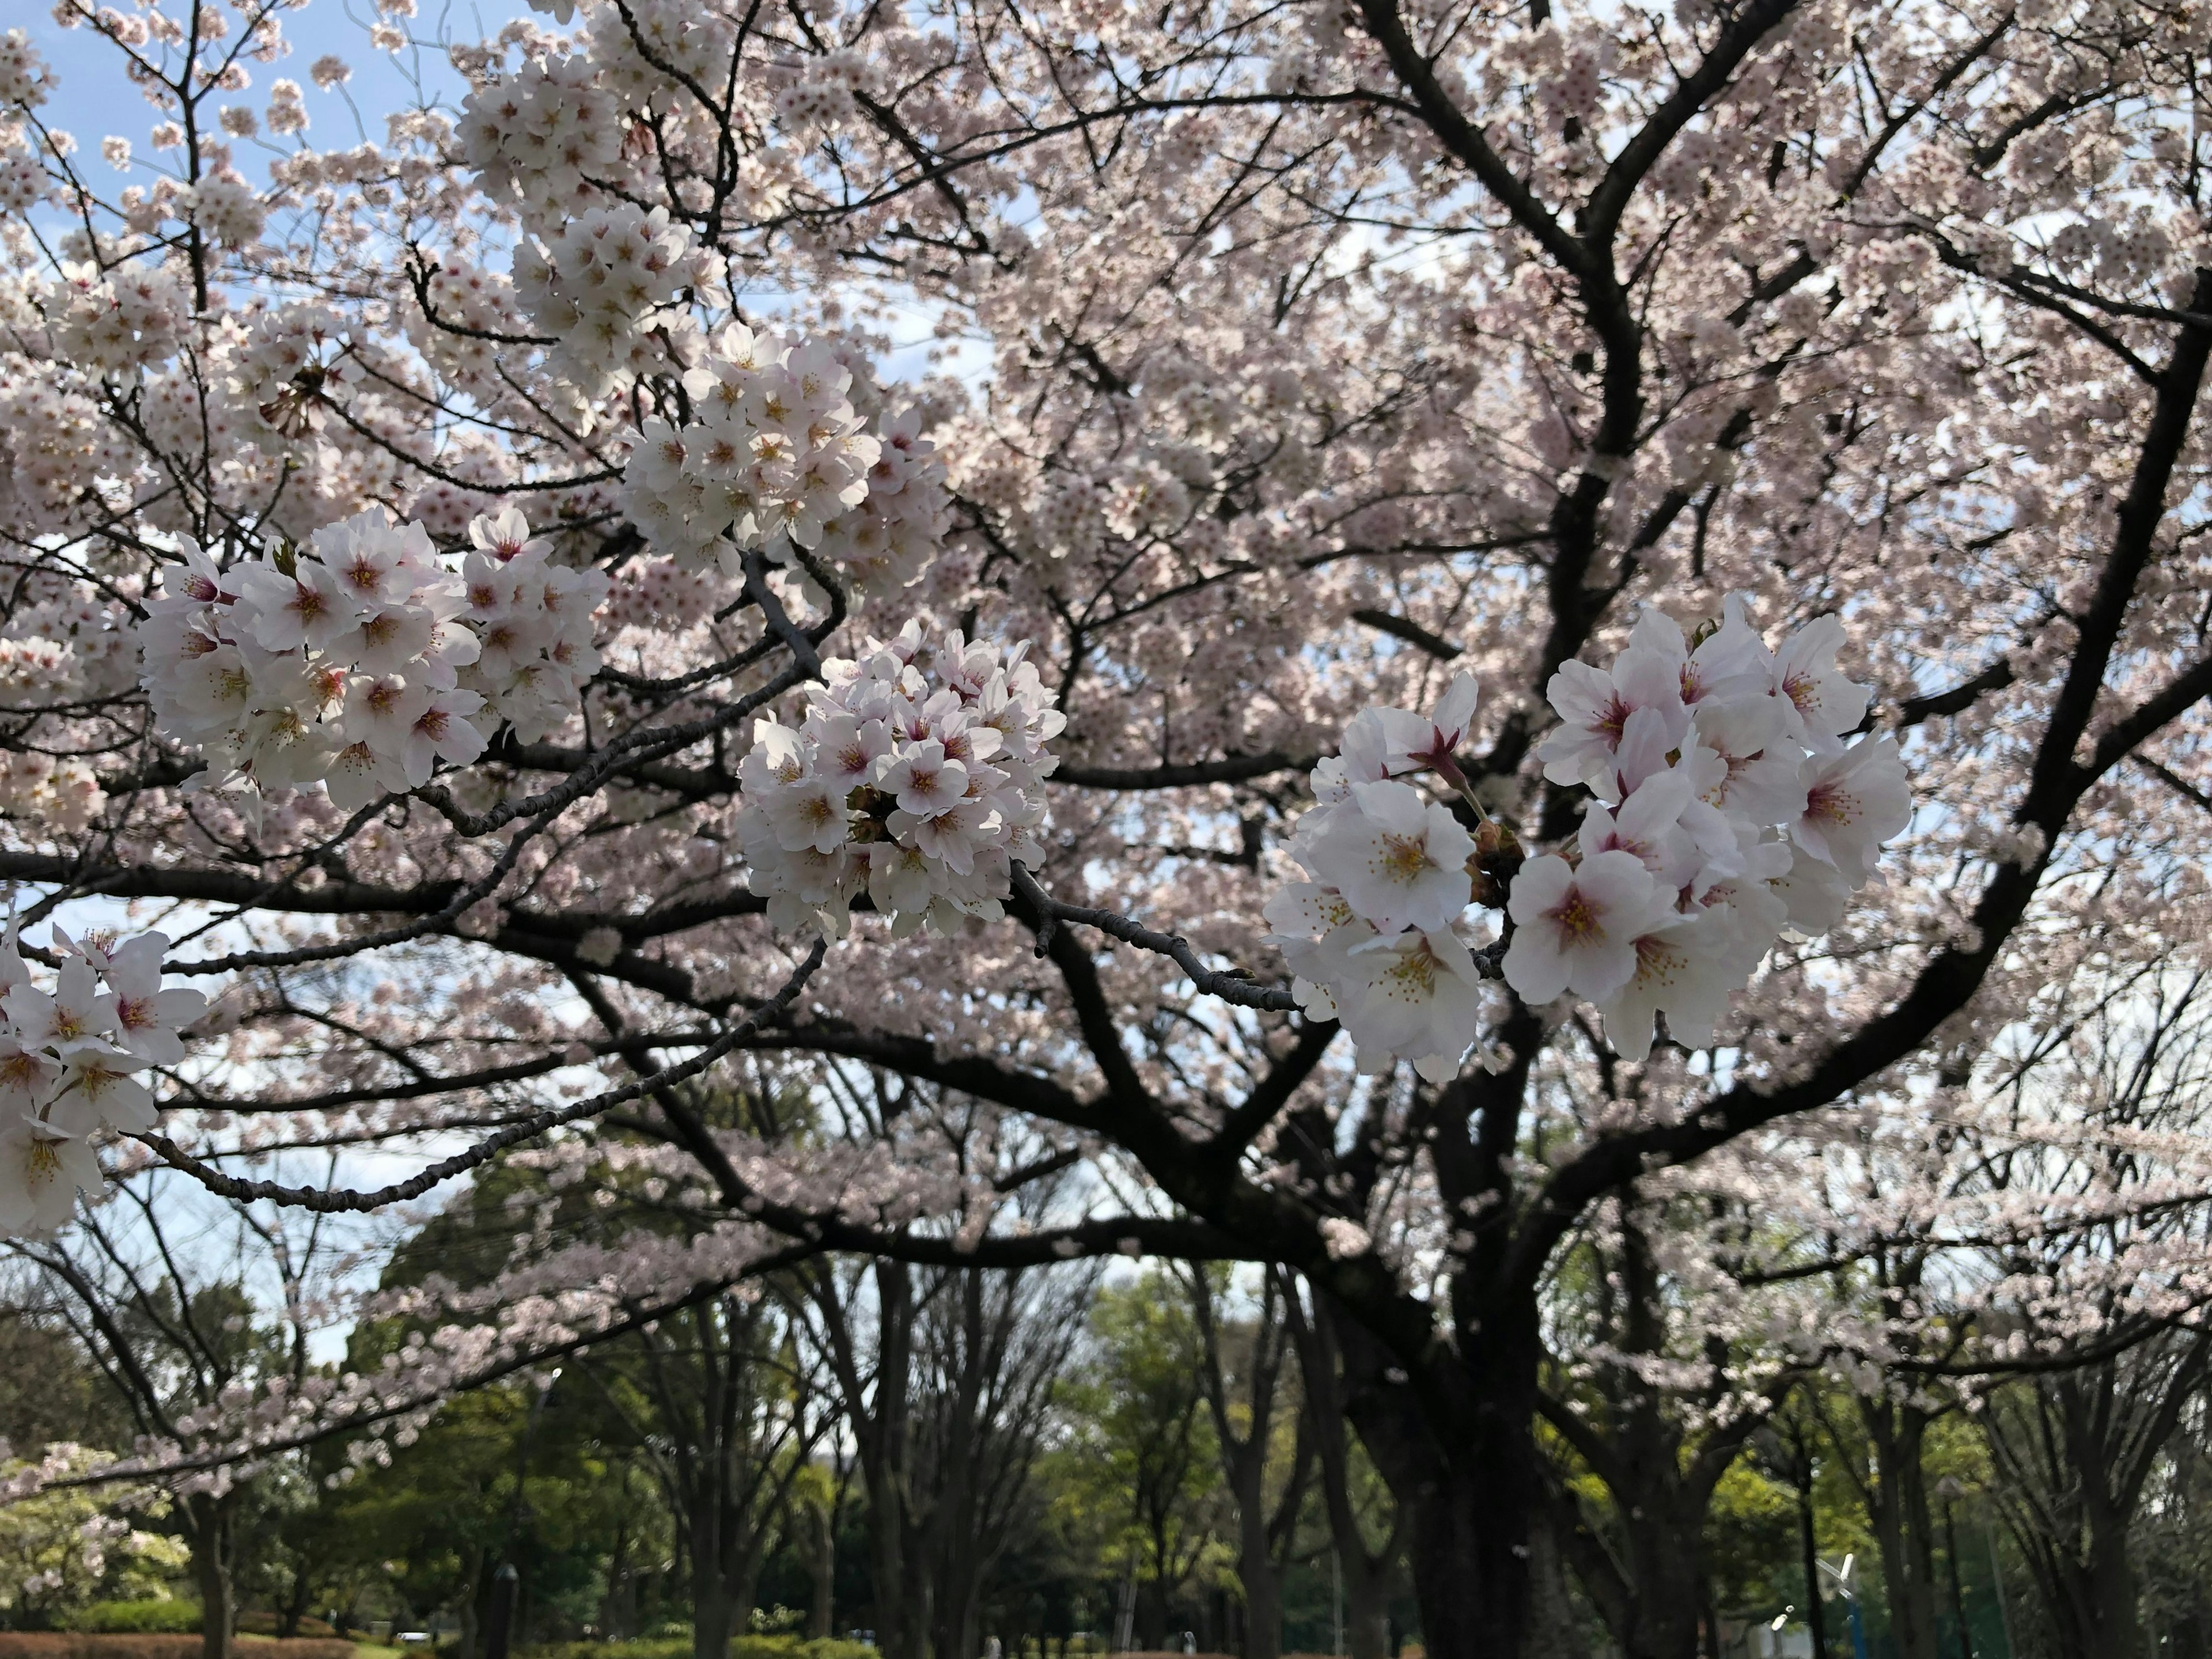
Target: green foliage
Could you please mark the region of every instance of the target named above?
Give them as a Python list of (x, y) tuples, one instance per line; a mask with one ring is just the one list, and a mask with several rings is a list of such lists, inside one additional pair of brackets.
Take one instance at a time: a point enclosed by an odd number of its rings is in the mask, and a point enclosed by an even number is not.
[[(386, 1467), (367, 1469), (329, 1495), (322, 1510), (331, 1546), (326, 1572), (389, 1588), (416, 1616), (465, 1607), (479, 1596), (501, 1556), (510, 1552), (532, 1590), (533, 1612), (572, 1627), (596, 1620), (600, 1562), (623, 1527), (635, 1538), (641, 1518), (656, 1520), (656, 1499), (604, 1447), (593, 1396), (581, 1381), (554, 1390), (532, 1422), (538, 1390), (530, 1386), (488, 1388), (459, 1397)], [(517, 1473), (527, 1468), (520, 1495)]]
[(1091, 1361), (1060, 1383), (1056, 1396), (1069, 1429), (1066, 1442), (1053, 1462), (1062, 1503), (1082, 1510), (1104, 1553), (1133, 1557), (1140, 1577), (1179, 1586), (1204, 1552), (1220, 1480), (1216, 1437), (1200, 1382), (1203, 1348), (1184, 1291), (1155, 1269), (1129, 1285), (1101, 1287), (1093, 1310)]
[[(13, 1626), (34, 1629), (55, 1624), (73, 1610), (105, 1598), (135, 1599), (158, 1595), (188, 1562), (187, 1551), (179, 1540), (148, 1528), (166, 1512), (166, 1503), (146, 1492), (109, 1492), (96, 1496), (84, 1489), (49, 1490), (0, 1508), (0, 1613)], [(66, 1460), (71, 1470), (106, 1462), (107, 1454), (78, 1449)], [(15, 1474), (22, 1464), (0, 1465), (0, 1474)], [(96, 1537), (100, 1548), (88, 1553), (85, 1545)]]
[[(0, 1632), (0, 1659), (198, 1659), (202, 1642), (198, 1635), (162, 1632), (138, 1633), (45, 1632), (27, 1633)], [(258, 1659), (387, 1659), (380, 1649), (357, 1650), (355, 1644), (327, 1639), (275, 1640), (242, 1638), (239, 1645)]]
[(88, 1633), (197, 1633), (201, 1630), (202, 1609), (198, 1602), (177, 1597), (143, 1597), (130, 1600), (95, 1601), (70, 1612), (58, 1621), (63, 1629)]
[(27, 1453), (56, 1443), (127, 1444), (131, 1432), (128, 1413), (70, 1332), (58, 1319), (33, 1309), (0, 1308), (0, 1440)]
[[(732, 1638), (728, 1647), (729, 1659), (882, 1659), (879, 1650), (866, 1644), (836, 1639), (803, 1640), (794, 1636), (750, 1634)], [(691, 1659), (691, 1641), (688, 1636), (620, 1642), (586, 1642), (535, 1645), (519, 1650), (519, 1659)]]
[(1715, 1604), (1730, 1608), (1761, 1609), (1803, 1602), (1802, 1571), (1799, 1565), (1797, 1496), (1793, 1490), (1741, 1458), (1717, 1481), (1706, 1518), (1707, 1567), (1712, 1577)]

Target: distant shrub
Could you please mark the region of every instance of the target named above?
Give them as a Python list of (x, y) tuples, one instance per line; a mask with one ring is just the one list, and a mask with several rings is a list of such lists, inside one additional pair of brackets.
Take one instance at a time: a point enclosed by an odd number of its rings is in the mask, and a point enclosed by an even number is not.
[[(155, 1632), (138, 1633), (70, 1631), (51, 1632), (0, 1632), (0, 1659), (198, 1659), (202, 1645), (198, 1635)], [(356, 1659), (354, 1644), (343, 1640), (301, 1638), (278, 1641), (248, 1638), (245, 1644), (252, 1649), (252, 1659)]]
[(201, 1630), (201, 1607), (196, 1601), (173, 1597), (95, 1601), (63, 1614), (62, 1622), (69, 1632), (85, 1633), (144, 1634), (196, 1634)]
[[(728, 1646), (729, 1659), (882, 1659), (878, 1650), (864, 1644), (830, 1638), (805, 1641), (794, 1636), (749, 1634), (733, 1638)], [(523, 1650), (524, 1659), (690, 1659), (691, 1644), (689, 1638), (659, 1638), (619, 1642), (582, 1642), (534, 1646)]]

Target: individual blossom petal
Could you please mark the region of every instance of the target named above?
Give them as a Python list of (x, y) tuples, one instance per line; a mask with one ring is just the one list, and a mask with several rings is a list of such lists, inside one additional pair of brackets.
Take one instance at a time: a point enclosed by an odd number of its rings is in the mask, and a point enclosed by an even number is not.
[(932, 860), (917, 847), (880, 842), (867, 848), (869, 894), (877, 910), (884, 915), (926, 913), (934, 896), (937, 879)]
[(1273, 930), (1262, 941), (1280, 950), (1294, 976), (1293, 991), (1309, 1018), (1328, 1019), (1340, 1017), (1339, 993), (1363, 979), (1364, 969), (1353, 964), (1352, 953), (1382, 938), (1371, 923), (1358, 915), (1336, 889), (1315, 883), (1289, 884), (1269, 896), (1262, 913)]
[(90, 963), (77, 956), (63, 961), (52, 994), (41, 991), (27, 981), (12, 986), (0, 1002), (20, 1041), (29, 1046), (57, 1051), (64, 1056), (78, 1044), (99, 1042), (112, 1028), (114, 1001), (100, 990), (97, 974)]
[(183, 567), (162, 566), (155, 572), (161, 583), (159, 594), (144, 601), (150, 613), (190, 610), (238, 597), (243, 568), (223, 572), (194, 539), (179, 538), (179, 550), (184, 560)]
[(497, 515), (478, 515), (471, 520), (468, 532), (474, 545), (501, 563), (507, 563), (525, 554), (550, 551), (551, 543), (543, 538), (533, 538), (524, 514), (518, 508), (508, 507)]
[(1656, 1036), (1656, 1016), (1665, 1015), (1669, 1036), (1688, 1048), (1705, 1048), (1712, 1043), (1716, 1022), (1726, 1010), (1729, 994), (1746, 980), (1729, 947), (1734, 940), (1735, 913), (1723, 904), (1685, 914), (1656, 913), (1633, 942), (1637, 962), (1629, 981), (1599, 1004), (1608, 1044), (1625, 1059), (1638, 1060), (1647, 1057)]
[(483, 698), (473, 691), (456, 689), (431, 691), (406, 731), (401, 761), (409, 786), (417, 787), (428, 782), (439, 759), (455, 765), (466, 765), (478, 757), (487, 746), (484, 736), (468, 719), (483, 708)]
[(833, 853), (850, 838), (851, 813), (847, 803), (848, 790), (829, 778), (811, 776), (768, 793), (762, 805), (780, 845), (787, 851), (795, 852), (810, 848), (821, 854)]
[(1790, 827), (1792, 839), (1814, 856), (1834, 866), (1855, 889), (1869, 879), (1881, 844), (1902, 832), (1911, 817), (1910, 787), (1893, 737), (1886, 733), (1862, 741), (1838, 753), (1808, 757), (1799, 774), (1806, 792), (1803, 811)]
[(238, 609), (257, 642), (270, 651), (325, 650), (356, 628), (359, 610), (340, 585), (336, 575), (313, 559), (301, 559), (290, 575), (266, 564), (245, 565), (236, 573), (240, 591)]
[(416, 719), (430, 706), (430, 694), (427, 689), (410, 683), (404, 676), (395, 674), (357, 675), (348, 683), (340, 725), (342, 738), (346, 744), (365, 744), (380, 755), (397, 757), (404, 751)]
[(1725, 599), (1722, 623), (1692, 653), (1684, 700), (1695, 706), (1710, 697), (1724, 699), (1757, 695), (1771, 683), (1773, 653), (1750, 618), (1748, 597), (1736, 592)]
[(324, 781), (325, 790), (332, 805), (349, 814), (392, 794), (403, 793), (410, 787), (398, 753), (382, 750), (365, 740), (346, 744), (332, 759)]
[(23, 1237), (49, 1235), (70, 1219), (80, 1190), (97, 1194), (105, 1182), (95, 1152), (82, 1137), (30, 1115), (18, 1114), (0, 1127), (0, 1237)]
[(61, 1065), (40, 1048), (27, 1047), (12, 1036), (0, 1036), (0, 1115), (36, 1114), (49, 1104), (59, 1089), (63, 1075)]
[(947, 757), (943, 744), (933, 739), (915, 744), (898, 754), (884, 772), (878, 787), (896, 800), (899, 809), (921, 819), (951, 811), (966, 795), (969, 769), (962, 763)]
[(1871, 695), (1869, 688), (1850, 680), (1836, 667), (1834, 659), (1846, 636), (1840, 619), (1832, 614), (1819, 617), (1799, 630), (1775, 655), (1773, 693), (1785, 708), (1790, 734), (1820, 754), (1839, 751), (1843, 738), (1863, 720)]
[(1537, 750), (1548, 780), (1563, 784), (1593, 781), (1607, 773), (1632, 715), (1642, 708), (1656, 711), (1663, 722), (1672, 749), (1686, 735), (1690, 714), (1682, 701), (1680, 665), (1663, 650), (1641, 645), (1622, 652), (1610, 672), (1574, 660), (1564, 664), (1547, 685), (1547, 698), (1562, 724)]
[(143, 1130), (153, 1128), (159, 1113), (150, 1091), (130, 1073), (145, 1067), (147, 1061), (137, 1054), (103, 1042), (76, 1045), (64, 1053), (64, 1077), (57, 1100), (105, 1125), (124, 1130)]
[(157, 969), (155, 989), (142, 994), (127, 994), (119, 988), (116, 993), (117, 1042), (148, 1064), (161, 1066), (178, 1064), (185, 1057), (180, 1030), (204, 1012), (207, 1002), (204, 994), (189, 988), (159, 988)]
[(1770, 890), (1785, 906), (1787, 925), (1792, 933), (1808, 939), (1819, 938), (1841, 921), (1849, 903), (1852, 889), (1848, 878), (1831, 864), (1798, 847), (1791, 847), (1792, 860), (1785, 873), (1770, 879)]
[(1589, 1000), (1603, 1000), (1626, 984), (1637, 969), (1636, 940), (1671, 908), (1671, 896), (1659, 890), (1642, 862), (1628, 853), (1612, 851), (1596, 854), (1574, 866), (1556, 854), (1531, 859), (1513, 878), (1507, 910), (1516, 927), (1502, 965), (1506, 981), (1525, 1002), (1541, 1005), (1570, 992)]
[(1466, 863), (1474, 850), (1474, 842), (1449, 811), (1402, 782), (1354, 783), (1348, 808), (1333, 811), (1326, 829), (1299, 856), (1316, 878), (1339, 890), (1353, 909), (1386, 935), (1407, 927), (1439, 932), (1450, 927), (1469, 903), (1472, 886)]
[(1696, 850), (1680, 827), (1683, 812), (1692, 799), (1692, 780), (1686, 772), (1668, 769), (1645, 778), (1615, 809), (1595, 800), (1586, 810), (1576, 844), (1584, 857), (1617, 849), (1637, 857), (1666, 888), (1678, 889), (1686, 884), (1697, 868)]
[(739, 781), (748, 792), (763, 790), (779, 783), (795, 783), (811, 769), (812, 744), (798, 730), (781, 725), (771, 714), (756, 721), (754, 745), (739, 762)]
[(429, 608), (414, 604), (375, 605), (359, 619), (356, 630), (333, 648), (351, 657), (362, 672), (377, 675), (408, 673), (429, 650), (440, 632), (440, 622)]
[(944, 811), (913, 819), (910, 824), (900, 823), (902, 812), (893, 813), (890, 822), (896, 834), (911, 836), (914, 844), (926, 854), (942, 862), (947, 868), (963, 876), (972, 872), (978, 853), (995, 841), (1002, 828), (999, 815), (984, 803), (963, 800)]
[(1724, 762), (1724, 771), (1703, 793), (1710, 804), (1764, 826), (1788, 822), (1803, 810), (1803, 787), (1798, 777), (1802, 747), (1789, 737), (1789, 706), (1781, 699), (1762, 694), (1753, 696), (1711, 699), (1698, 707), (1695, 717), (1697, 740)]
[(362, 608), (401, 603), (416, 588), (420, 574), (434, 568), (434, 550), (422, 525), (397, 523), (386, 509), (374, 507), (349, 519), (316, 532), (311, 541), (319, 562), (335, 574), (340, 586)]
[(887, 764), (895, 746), (887, 723), (878, 719), (862, 720), (850, 714), (837, 714), (817, 721), (810, 715), (810, 734), (817, 746), (817, 760), (828, 781), (843, 791), (873, 784)]
[(1343, 763), (1349, 775), (1367, 782), (1418, 770), (1433, 770), (1456, 786), (1463, 781), (1455, 757), (1470, 732), (1479, 694), (1478, 683), (1471, 674), (1455, 675), (1433, 712), (1425, 715), (1401, 708), (1382, 707), (1363, 709), (1347, 726), (1341, 747)]
[(1340, 1018), (1358, 1049), (1361, 1070), (1374, 1071), (1392, 1058), (1409, 1059), (1427, 1080), (1441, 1084), (1456, 1074), (1461, 1059), (1480, 1035), (1488, 997), (1467, 946), (1451, 932), (1413, 930), (1394, 938), (1376, 939), (1357, 950), (1352, 964), (1358, 977)]

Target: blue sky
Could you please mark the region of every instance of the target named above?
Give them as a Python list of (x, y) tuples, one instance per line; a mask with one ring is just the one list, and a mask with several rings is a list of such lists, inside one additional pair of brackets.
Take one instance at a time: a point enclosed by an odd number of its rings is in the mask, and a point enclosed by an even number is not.
[[(368, 31), (375, 18), (371, 0), (315, 0), (282, 15), (289, 54), (272, 64), (247, 64), (252, 87), (220, 100), (265, 111), (270, 83), (285, 77), (301, 85), (311, 123), (304, 142), (318, 149), (386, 141), (387, 116), (428, 101), (457, 112), (468, 87), (446, 58), (442, 42), (481, 40), (531, 11), (526, 0), (418, 0), (419, 15), (401, 21), (414, 43), (395, 55), (372, 47)], [(44, 5), (23, 8), (24, 23), (58, 81), (42, 116), (77, 140), (80, 167), (94, 190), (111, 196), (131, 182), (149, 183), (176, 157), (149, 148), (147, 136), (161, 116), (124, 76), (122, 52), (88, 27), (62, 28)], [(933, 364), (934, 307), (915, 303), (908, 307), (882, 368), (893, 379), (909, 379), (928, 373)], [(990, 354), (971, 341), (953, 348), (939, 365), (974, 386), (986, 374)], [(273, 151), (264, 140), (232, 141), (234, 161), (260, 183)], [(326, 52), (343, 58), (354, 71), (349, 83), (325, 90), (313, 84), (309, 67)], [(109, 135), (130, 140), (132, 155), (128, 173), (118, 175), (100, 157), (100, 142)], [(772, 295), (757, 292), (747, 295), (749, 306), (773, 313), (779, 308)]]
[[(480, 40), (529, 10), (524, 0), (468, 0), (468, 3), (425, 3), (416, 18), (401, 20), (417, 44), (395, 55), (374, 49), (368, 37), (374, 10), (360, 0), (317, 0), (283, 16), (289, 55), (271, 64), (248, 64), (252, 88), (224, 100), (264, 109), (271, 82), (288, 77), (303, 87), (311, 122), (307, 141), (320, 148), (384, 140), (386, 117), (426, 97), (457, 106), (466, 86), (445, 58), (440, 41)], [(52, 124), (74, 134), (98, 184), (114, 176), (98, 158), (99, 140), (112, 134), (131, 140), (134, 176), (147, 178), (149, 164), (163, 160), (148, 152), (145, 138), (158, 115), (123, 76), (119, 50), (88, 27), (61, 28), (47, 8), (25, 6), (22, 23), (58, 78), (59, 85), (43, 113)], [(348, 86), (326, 91), (313, 85), (308, 66), (327, 52), (344, 58), (355, 72)], [(270, 152), (248, 141), (234, 144), (234, 160), (250, 176), (258, 174)]]

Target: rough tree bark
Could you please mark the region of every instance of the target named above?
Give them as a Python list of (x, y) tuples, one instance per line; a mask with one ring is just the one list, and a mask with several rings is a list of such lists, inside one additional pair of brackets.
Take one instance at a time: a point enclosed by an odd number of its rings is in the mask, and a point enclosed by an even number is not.
[(234, 1575), (237, 1492), (234, 1488), (217, 1496), (203, 1493), (191, 1494), (180, 1507), (190, 1547), (192, 1577), (201, 1599), (202, 1614), (201, 1659), (230, 1659), (237, 1612)]

